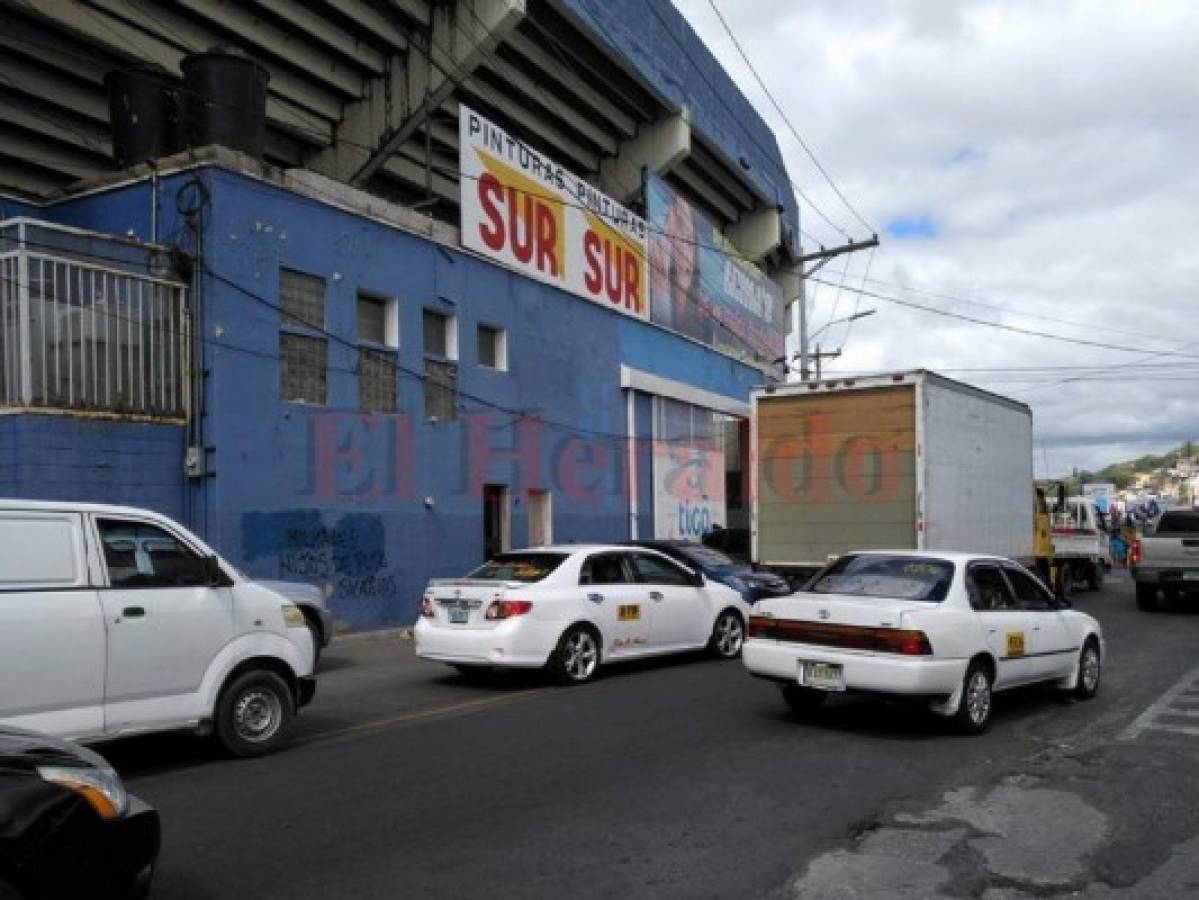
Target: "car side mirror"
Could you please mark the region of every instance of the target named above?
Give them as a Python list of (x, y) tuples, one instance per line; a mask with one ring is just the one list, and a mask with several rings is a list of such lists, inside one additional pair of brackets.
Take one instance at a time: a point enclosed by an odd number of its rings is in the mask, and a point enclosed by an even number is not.
[(202, 566), (206, 584), (210, 587), (225, 587), (230, 586), (232, 582), (220, 566), (219, 560), (214, 554), (203, 558)]

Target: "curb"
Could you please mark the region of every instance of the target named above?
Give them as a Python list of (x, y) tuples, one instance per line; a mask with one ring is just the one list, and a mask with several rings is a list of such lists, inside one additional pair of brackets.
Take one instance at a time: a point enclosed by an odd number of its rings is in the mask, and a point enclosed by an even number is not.
[(335, 634), (332, 644), (348, 643), (353, 643), (369, 641), (412, 640), (413, 629), (409, 627), (383, 629), (354, 632), (344, 632)]

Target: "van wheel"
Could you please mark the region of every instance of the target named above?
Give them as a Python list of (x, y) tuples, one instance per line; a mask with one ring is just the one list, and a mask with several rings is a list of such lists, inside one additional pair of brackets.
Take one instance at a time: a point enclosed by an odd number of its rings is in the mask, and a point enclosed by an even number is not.
[(294, 713), (294, 700), (288, 686), (280, 676), (268, 670), (252, 670), (237, 676), (222, 692), (216, 708), (216, 734), (221, 744), (230, 754), (240, 757), (258, 757), (274, 752), (284, 739)]

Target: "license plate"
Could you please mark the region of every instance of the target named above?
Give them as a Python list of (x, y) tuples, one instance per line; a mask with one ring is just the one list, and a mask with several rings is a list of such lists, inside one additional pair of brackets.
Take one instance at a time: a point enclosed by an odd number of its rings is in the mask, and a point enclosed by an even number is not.
[(799, 661), (798, 681), (800, 685), (818, 690), (831, 691), (845, 691), (845, 685), (843, 667), (838, 664), (833, 664)]
[(1199, 571), (1187, 571), (1182, 573), (1182, 579), (1188, 581), (1199, 581)]
[(449, 616), (449, 622), (452, 624), (467, 624), (469, 620), (469, 608), (451, 608), (448, 610)]

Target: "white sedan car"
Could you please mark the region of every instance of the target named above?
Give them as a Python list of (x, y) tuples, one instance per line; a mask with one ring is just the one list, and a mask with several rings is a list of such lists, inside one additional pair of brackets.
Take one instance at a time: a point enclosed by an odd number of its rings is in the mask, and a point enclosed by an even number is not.
[(546, 668), (562, 682), (575, 685), (592, 679), (599, 664), (708, 647), (718, 657), (734, 659), (741, 651), (750, 608), (736, 591), (653, 550), (627, 547), (567, 545), (500, 554), (464, 579), (433, 579), (426, 589), (414, 635), (418, 657), (448, 663), (467, 673), (493, 667)]
[(990, 722), (993, 692), (1034, 683), (1051, 683), (1085, 700), (1097, 693), (1105, 647), (1097, 620), (1062, 603), (1034, 576), (1010, 559), (960, 553), (871, 551), (845, 555), (824, 569), (803, 592), (759, 602), (750, 621), (742, 659), (751, 674), (778, 682), (786, 701), (798, 712), (813, 710), (833, 692), (855, 692), (923, 700), (940, 715), (954, 717), (965, 732), (981, 732)]

